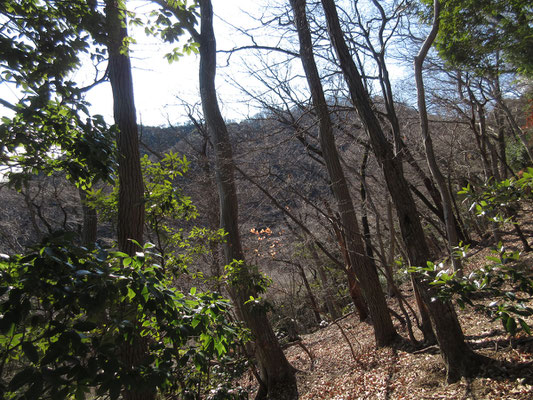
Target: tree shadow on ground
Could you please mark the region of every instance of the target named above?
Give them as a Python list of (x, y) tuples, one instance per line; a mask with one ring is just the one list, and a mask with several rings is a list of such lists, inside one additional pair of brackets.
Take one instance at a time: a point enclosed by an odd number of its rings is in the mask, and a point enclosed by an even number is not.
[[(476, 378), (489, 378), (496, 381), (518, 381), (524, 384), (533, 385), (533, 362), (525, 362), (501, 360), (496, 359), (489, 356), (483, 356), (485, 361), (476, 374), (466, 379), (469, 380)], [(475, 335), (465, 336), (472, 350), (478, 352), (481, 350), (490, 350), (494, 352), (508, 352), (513, 351), (519, 353), (533, 353), (533, 337), (522, 337), (507, 339), (500, 337), (505, 333), (501, 330), (495, 329), (490, 332), (479, 335)], [(404, 342), (402, 348), (403, 351), (419, 355), (423, 354), (428, 355), (438, 355), (440, 352), (438, 346), (435, 345), (419, 348)]]

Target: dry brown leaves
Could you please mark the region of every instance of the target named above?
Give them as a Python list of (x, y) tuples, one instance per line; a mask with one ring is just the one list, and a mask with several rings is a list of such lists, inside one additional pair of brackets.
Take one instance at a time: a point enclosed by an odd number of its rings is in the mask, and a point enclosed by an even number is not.
[[(344, 400), (367, 399), (386, 400), (417, 399), (508, 400), (533, 400), (533, 338), (524, 336), (511, 341), (498, 322), (490, 322), (483, 314), (467, 308), (458, 312), (465, 335), (472, 348), (495, 361), (484, 367), (480, 376), (463, 380), (454, 384), (446, 384), (445, 379), (445, 370), (436, 346), (416, 353), (392, 349), (375, 349), (372, 326), (359, 322), (353, 314), (339, 322), (349, 339), (356, 354), (355, 360), (338, 326), (333, 324), (314, 333), (302, 337), (304, 343), (316, 358), (313, 370), (308, 355), (298, 346), (291, 347), (286, 351), (287, 359), (299, 370), (297, 374), (299, 393), (302, 400), (321, 399)], [(471, 261), (468, 268), (477, 268), (483, 263), (490, 250), (484, 248)], [(526, 265), (533, 266), (533, 254), (526, 254), (521, 259)], [(249, 389), (253, 392), (255, 384), (249, 380)], [(397, 325), (398, 330), (406, 338), (406, 333)], [(408, 288), (404, 287), (404, 293), (408, 294)]]

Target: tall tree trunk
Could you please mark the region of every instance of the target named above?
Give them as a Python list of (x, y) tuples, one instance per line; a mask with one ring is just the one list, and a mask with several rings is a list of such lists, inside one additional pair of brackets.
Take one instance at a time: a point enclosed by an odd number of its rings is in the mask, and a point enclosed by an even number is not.
[[(138, 129), (136, 121), (136, 116), (130, 59), (128, 53), (125, 49), (127, 35), (126, 20), (126, 8), (123, 0), (105, 0), (106, 25), (108, 37), (107, 45), (109, 54), (109, 77), (112, 89), (114, 106), (114, 118), (117, 129), (118, 170), (119, 184), (118, 215), (117, 229), (119, 250), (131, 255), (140, 250), (133, 240), (143, 245), (144, 203), (143, 198), (144, 192), (139, 150)], [(145, 359), (147, 344), (145, 338), (135, 336), (122, 345), (121, 354), (122, 361), (129, 367), (134, 370), (138, 369)], [(127, 388), (123, 392), (124, 400), (154, 400), (156, 393), (149, 385), (145, 390), (139, 382), (134, 390)]]
[(310, 31), (306, 14), (306, 0), (290, 0), (294, 15), (299, 38), (301, 59), (311, 93), (313, 103), (319, 122), (319, 132), (321, 148), (331, 182), (331, 187), (336, 200), (351, 265), (354, 269), (358, 279), (372, 319), (377, 346), (386, 346), (396, 339), (397, 335), (392, 323), (383, 291), (378, 277), (377, 270), (366, 255), (361, 233), (358, 224), (350, 193), (340, 162), (333, 134), (333, 127), (314, 57)]
[[(232, 150), (227, 128), (219, 109), (215, 85), (216, 65), (216, 44), (213, 26), (213, 12), (211, 0), (200, 0), (201, 24), (201, 32), (196, 38), (200, 44), (200, 91), (204, 116), (215, 152), (216, 178), (219, 194), (221, 226), (227, 234), (224, 249), (225, 261), (228, 265), (236, 261), (244, 262), (244, 257), (238, 227), (238, 209), (237, 194), (234, 179), (234, 170)], [(257, 295), (251, 287), (252, 273), (244, 264), (239, 273), (239, 282), (230, 286), (229, 291), (236, 305), (239, 316), (244, 320), (254, 337), (256, 348), (256, 355), (259, 365), (262, 380), (257, 398), (278, 399), (294, 399), (298, 398), (294, 369), (288, 362), (280, 346), (264, 311), (252, 308), (245, 303), (250, 297)]]
[(130, 255), (134, 255), (140, 248), (130, 240), (143, 244), (144, 204), (143, 198), (144, 192), (140, 160), (138, 133), (130, 60), (127, 51), (124, 51), (125, 41), (127, 37), (125, 6), (123, 0), (106, 0), (106, 21), (108, 30), (109, 76), (113, 94), (115, 123), (118, 130), (117, 135), (119, 189), (118, 212), (118, 246), (120, 250)]
[(449, 255), (454, 269), (457, 273), (462, 274), (462, 266), (459, 258), (455, 257), (453, 248), (459, 245), (459, 241), (454, 218), (451, 195), (449, 191), (445, 179), (438, 166), (429, 129), (429, 123), (425, 95), (425, 89), (423, 79), (423, 63), (430, 48), (437, 35), (439, 27), (439, 19), (440, 5), (438, 0), (434, 1), (434, 19), (433, 26), (431, 31), (414, 60), (414, 68), (417, 92), (417, 98), (420, 120), (421, 134), (424, 145), (427, 163), (430, 171), (438, 187), (443, 208), (445, 225), (446, 229)]
[(504, 122), (505, 118), (501, 109), (496, 107), (495, 113), (495, 117), (497, 126), (498, 134), (497, 138), (498, 152), (498, 157), (500, 161), (500, 175), (501, 179), (506, 179), (508, 175), (508, 171), (509, 167), (507, 161), (506, 151), (505, 128), (505, 124)]
[[(361, 76), (355, 65), (344, 39), (335, 4), (333, 0), (321, 0), (325, 12), (330, 38), (346, 81), (353, 102), (369, 136), (373, 150), (383, 170), (388, 189), (395, 205), (402, 235), (406, 245), (411, 265), (424, 266), (428, 260), (429, 252), (416, 207), (403, 174), (402, 165), (394, 155), (392, 148), (386, 137), (372, 108), (371, 100), (363, 85)], [(449, 381), (455, 381), (463, 375), (469, 375), (477, 366), (479, 359), (466, 344), (462, 331), (453, 308), (450, 303), (444, 303), (438, 300), (432, 301), (436, 296), (432, 289), (417, 276), (413, 276), (416, 285), (420, 290), (420, 294), (430, 313), (439, 345), (447, 368)]]
[(355, 273), (355, 268), (352, 266), (346, 244), (346, 238), (339, 226), (334, 222), (333, 226), (335, 233), (345, 264), (345, 273), (347, 277), (350, 296), (354, 305), (358, 312), (360, 321), (364, 321), (368, 318), (369, 312), (368, 308), (362, 294), (360, 286)]

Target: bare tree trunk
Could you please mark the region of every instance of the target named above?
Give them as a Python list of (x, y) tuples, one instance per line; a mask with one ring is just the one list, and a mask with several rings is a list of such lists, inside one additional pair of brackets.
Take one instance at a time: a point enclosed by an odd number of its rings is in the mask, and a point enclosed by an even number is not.
[(389, 277), (388, 282), (388, 287), (389, 295), (392, 295), (394, 292), (394, 277), (393, 273), (392, 268), (395, 263), (395, 258), (396, 236), (392, 210), (392, 206), (391, 202), (387, 198), (387, 216), (389, 227), (390, 236), (389, 237), (389, 253), (384, 266), (386, 273)]
[[(333, 0), (321, 0), (324, 9), (331, 41), (336, 53), (350, 93), (352, 101), (368, 133), (373, 150), (382, 167), (387, 185), (397, 212), (403, 239), (406, 245), (411, 265), (424, 266), (428, 260), (429, 252), (416, 207), (403, 174), (402, 165), (394, 155), (390, 144), (387, 140), (376, 116), (373, 111), (370, 98), (362, 82), (362, 78), (354, 63), (344, 39), (335, 4)], [(467, 346), (453, 307), (448, 303), (444, 303), (438, 300), (433, 300), (436, 296), (432, 289), (417, 276), (413, 276), (414, 282), (420, 290), (420, 294), (430, 313), (439, 345), (447, 368), (449, 381), (454, 381), (465, 375), (469, 375), (476, 369), (479, 359), (475, 353)]]
[(293, 11), (299, 38), (301, 59), (311, 93), (313, 103), (319, 122), (319, 132), (321, 148), (331, 182), (331, 187), (336, 200), (351, 266), (352, 266), (358, 279), (372, 319), (377, 346), (385, 346), (390, 344), (396, 339), (397, 335), (392, 323), (383, 291), (375, 267), (366, 255), (353, 204), (346, 180), (340, 162), (333, 134), (333, 127), (314, 57), (310, 31), (306, 14), (306, 0), (290, 0)]
[(345, 273), (347, 277), (350, 296), (354, 305), (358, 312), (360, 321), (364, 321), (368, 318), (369, 310), (365, 301), (354, 269), (351, 264), (351, 261), (349, 257), (349, 253), (346, 246), (346, 239), (343, 233), (337, 224), (334, 221), (333, 226), (335, 233), (345, 264)]
[(439, 168), (434, 151), (432, 140), (429, 130), (429, 125), (425, 95), (425, 91), (423, 79), (423, 64), (426, 56), (431, 46), (437, 35), (439, 27), (439, 12), (440, 6), (439, 2), (435, 0), (434, 4), (435, 10), (434, 23), (431, 31), (414, 60), (414, 66), (420, 122), (421, 134), (424, 145), (427, 163), (431, 173), (437, 184), (440, 195), (443, 208), (445, 225), (446, 229), (449, 255), (454, 269), (457, 273), (462, 274), (462, 266), (459, 258), (454, 256), (454, 247), (459, 245), (458, 235), (454, 221), (451, 195), (447, 186), (446, 181)]
[[(425, 344), (432, 344), (436, 342), (436, 339), (433, 331), (428, 309), (420, 297), (418, 287), (412, 278), (411, 282), (415, 299), (420, 315), (420, 320), (415, 316), (418, 328), (420, 329), (423, 335)], [(392, 211), (392, 205), (389, 199), (387, 202), (387, 214), (389, 223), (390, 235), (390, 250), (388, 264), (388, 270), (387, 274), (390, 276), (389, 289), (392, 293), (396, 292), (398, 296), (401, 295), (400, 290), (394, 284), (392, 271), (391, 269), (394, 264), (394, 256), (396, 237)], [(401, 303), (400, 299), (397, 300)]]
[[(216, 65), (216, 44), (213, 26), (213, 8), (210, 0), (200, 0), (201, 24), (201, 33), (193, 32), (200, 44), (200, 91), (203, 111), (211, 141), (215, 150), (216, 178), (219, 194), (221, 226), (227, 234), (224, 249), (225, 261), (228, 265), (236, 261), (245, 261), (238, 228), (238, 206), (236, 189), (234, 179), (234, 170), (232, 150), (227, 128), (219, 109), (215, 85)], [(294, 369), (288, 362), (280, 346), (264, 311), (255, 309), (244, 303), (252, 296), (257, 296), (250, 284), (252, 272), (244, 264), (239, 273), (240, 282), (230, 286), (229, 290), (237, 308), (237, 312), (251, 330), (256, 346), (256, 353), (262, 380), (257, 398), (278, 399), (294, 399), (298, 398)]]
[(509, 167), (507, 161), (506, 151), (505, 128), (503, 111), (499, 108), (496, 108), (495, 115), (498, 132), (497, 142), (498, 146), (498, 157), (500, 160), (500, 175), (502, 179), (506, 179), (508, 175), (508, 171)]
[(371, 238), (370, 227), (368, 219), (368, 210), (366, 184), (366, 171), (369, 153), (370, 149), (367, 147), (364, 152), (360, 170), (361, 170), (361, 182), (360, 186), (362, 223), (363, 230), (363, 234), (365, 246), (367, 256), (371, 259), (375, 258), (374, 257), (374, 250), (372, 244)]
[(312, 307), (313, 311), (317, 324), (321, 322), (320, 310), (317, 302), (308, 280), (304, 269), (301, 264), (298, 263), (297, 266), (298, 270), (303, 282), (306, 289), (307, 294)]

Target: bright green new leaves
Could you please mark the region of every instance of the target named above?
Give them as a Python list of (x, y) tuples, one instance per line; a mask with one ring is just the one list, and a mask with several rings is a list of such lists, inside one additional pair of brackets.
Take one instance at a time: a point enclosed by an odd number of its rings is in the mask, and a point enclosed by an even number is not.
[[(215, 293), (201, 293), (193, 291), (187, 296), (173, 288), (163, 268), (152, 262), (149, 244), (132, 259), (121, 253), (107, 253), (100, 249), (94, 252), (75, 246), (66, 235), (50, 238), (32, 252), (24, 256), (4, 257), (0, 262), (0, 397), (7, 399), (82, 398), (92, 390), (100, 397), (115, 399), (125, 390), (149, 389), (186, 398), (197, 391), (199, 383), (211, 367), (213, 360), (217, 359), (219, 373), (223, 372), (227, 353), (239, 343), (240, 328), (229, 324), (227, 314), (230, 304)], [(133, 342), (142, 342), (147, 349), (141, 362), (133, 368), (127, 361), (127, 352)]]
[[(193, 261), (194, 257), (209, 251), (210, 244), (214, 242), (222, 242), (225, 235), (223, 230), (213, 230), (194, 226), (184, 230), (184, 221), (189, 221), (197, 217), (197, 211), (190, 198), (184, 195), (181, 189), (189, 164), (185, 156), (170, 152), (164, 155), (158, 161), (152, 161), (146, 154), (141, 160), (145, 189), (145, 213), (146, 233), (149, 240), (155, 244), (155, 251), (161, 256), (163, 264), (176, 271), (182, 270)], [(102, 190), (93, 190), (88, 192), (89, 200), (93, 207), (99, 210), (100, 219), (111, 221), (115, 220), (117, 211), (118, 185), (109, 195), (104, 195)]]

